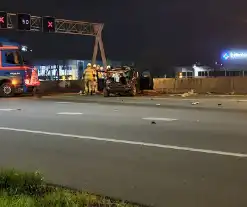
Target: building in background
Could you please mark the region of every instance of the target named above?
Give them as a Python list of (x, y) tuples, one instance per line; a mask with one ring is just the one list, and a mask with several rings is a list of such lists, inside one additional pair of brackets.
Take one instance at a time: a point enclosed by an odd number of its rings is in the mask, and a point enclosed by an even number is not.
[[(82, 78), (82, 74), (88, 63), (91, 63), (91, 60), (35, 60), (37, 61), (33, 61), (33, 65), (38, 69), (38, 75), (40, 80), (77, 80)], [(121, 65), (121, 61), (109, 61), (110, 65), (114, 67), (119, 66)], [(104, 65), (101, 61), (97, 61), (96, 64), (102, 66)]]
[(224, 51), (221, 55), (221, 61), (219, 62), (215, 62), (215, 66), (211, 67), (197, 63), (191, 66), (183, 66), (175, 67), (175, 76), (179, 78), (201, 77), (214, 77), (235, 76), (247, 76), (247, 50), (243, 50), (235, 49), (236, 50), (232, 50)]
[(184, 78), (201, 77), (211, 77), (213, 74), (214, 69), (208, 66), (200, 64), (201, 63), (197, 63), (191, 66), (183, 66), (175, 67), (175, 77), (180, 78)]
[(174, 67), (175, 75), (175, 77), (182, 78), (189, 78), (194, 77), (194, 72), (192, 66), (176, 66), (178, 67)]
[(243, 50), (235, 49), (237, 50), (232, 50), (226, 51), (221, 54), (221, 58), (223, 65), (220, 70), (226, 75), (224, 76), (247, 76), (247, 50)]

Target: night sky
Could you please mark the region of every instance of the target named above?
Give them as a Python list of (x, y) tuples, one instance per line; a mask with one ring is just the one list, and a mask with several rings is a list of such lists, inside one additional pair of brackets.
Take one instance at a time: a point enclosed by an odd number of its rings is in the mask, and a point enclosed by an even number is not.
[[(67, 1), (55, 0), (45, 0), (39, 1), (23, 0), (19, 1), (13, 0), (2, 0), (0, 6), (3, 11), (29, 13), (33, 15), (54, 16), (58, 18), (62, 18), (74, 20), (81, 20), (106, 23), (103, 33), (103, 37), (107, 58), (114, 60), (134, 60), (142, 67), (150, 68), (157, 70), (173, 65), (193, 64), (196, 60), (208, 64), (210, 64), (219, 58), (221, 50), (226, 48), (233, 47), (247, 48), (247, 1), (245, 0), (176, 0), (145, 0), (116, 0), (71, 0)], [(33, 48), (35, 56), (39, 58), (61, 59), (65, 58), (84, 59), (91, 59), (93, 48), (93, 38), (81, 36), (54, 34), (43, 34), (39, 32), (34, 33), (30, 32), (4, 31), (0, 31), (2, 36), (8, 36), (29, 45)]]

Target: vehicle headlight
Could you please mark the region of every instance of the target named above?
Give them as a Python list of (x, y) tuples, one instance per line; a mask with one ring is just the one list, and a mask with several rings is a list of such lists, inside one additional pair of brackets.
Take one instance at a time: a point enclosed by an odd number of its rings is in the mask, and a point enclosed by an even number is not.
[(12, 80), (12, 85), (17, 85), (18, 81), (15, 79)]

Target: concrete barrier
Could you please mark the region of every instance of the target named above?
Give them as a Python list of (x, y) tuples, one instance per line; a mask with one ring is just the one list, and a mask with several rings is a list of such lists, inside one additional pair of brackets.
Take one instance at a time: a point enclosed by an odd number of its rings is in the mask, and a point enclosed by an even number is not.
[(154, 87), (153, 85), (154, 89), (155, 90), (161, 92), (167, 93), (174, 92), (175, 88), (176, 90), (176, 84), (175, 86), (176, 82), (175, 79), (171, 78), (154, 78), (153, 81)]
[(165, 93), (183, 93), (193, 89), (198, 93), (205, 93), (209, 92), (218, 94), (222, 94), (231, 93), (233, 92), (237, 94), (246, 94), (247, 92), (247, 77), (220, 77), (218, 78), (187, 78), (189, 79), (184, 78), (180, 79), (162, 78), (158, 78), (154, 79), (154, 90)]
[(79, 92), (80, 90), (84, 90), (83, 85), (84, 85), (82, 81), (82, 80), (75, 80), (71, 81), (42, 81), (40, 87), (41, 91), (46, 94), (57, 93), (66, 93)]
[[(190, 78), (186, 79), (186, 78), (182, 79), (168, 78), (156, 78), (153, 80), (154, 84), (154, 90), (158, 92), (165, 93), (182, 93), (187, 92), (192, 89), (198, 93), (207, 93), (207, 92), (219, 94), (225, 94), (233, 92), (237, 94), (247, 94), (247, 77), (221, 77), (217, 78)], [(46, 93), (54, 93), (79, 92), (80, 90), (84, 90), (83, 85), (84, 85), (82, 80), (77, 80), (73, 81), (45, 81), (41, 82), (41, 89)]]
[(237, 77), (233, 79), (232, 84), (233, 91), (236, 93), (243, 94), (247, 94), (247, 78), (243, 77)]

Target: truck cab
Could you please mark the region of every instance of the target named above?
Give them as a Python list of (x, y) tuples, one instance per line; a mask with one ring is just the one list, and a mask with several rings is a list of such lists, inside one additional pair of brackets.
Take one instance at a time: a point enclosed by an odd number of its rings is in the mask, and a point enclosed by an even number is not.
[(35, 91), (37, 87), (39, 87), (40, 83), (38, 78), (38, 74), (37, 69), (30, 65), (29, 65), (24, 61), (20, 44), (0, 39), (0, 96), (6, 97), (13, 96), (16, 94), (21, 94)]

